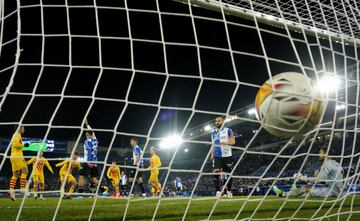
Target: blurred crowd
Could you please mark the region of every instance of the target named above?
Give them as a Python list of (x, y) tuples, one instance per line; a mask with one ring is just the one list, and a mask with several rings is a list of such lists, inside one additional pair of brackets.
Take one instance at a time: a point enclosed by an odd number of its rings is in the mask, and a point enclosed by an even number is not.
[[(319, 140), (315, 144), (311, 155), (302, 155), (299, 153), (306, 153), (307, 148), (299, 149), (295, 158), (290, 156), (293, 152), (297, 144), (295, 140), (294, 146), (283, 151), (284, 155), (288, 154), (289, 157), (280, 157), (270, 154), (262, 154), (262, 151), (257, 154), (250, 154), (239, 151), (234, 151), (234, 164), (241, 158), (241, 160), (236, 166), (233, 175), (238, 176), (233, 179), (233, 190), (238, 195), (245, 195), (254, 190), (252, 194), (264, 194), (270, 186), (276, 183), (276, 185), (288, 185), (294, 173), (301, 173), (307, 176), (313, 176), (315, 172), (320, 169), (321, 163), (316, 155), (318, 147), (326, 144), (326, 142)], [(174, 181), (177, 176), (181, 179), (182, 187), (182, 191), (185, 195), (190, 194), (193, 190), (196, 195), (210, 195), (214, 193), (213, 175), (203, 174), (199, 177), (200, 173), (190, 172), (171, 172), (167, 175), (168, 170), (162, 170), (159, 177), (162, 184), (167, 180), (164, 186), (164, 192), (170, 195), (176, 192)], [(344, 169), (344, 176), (358, 180), (354, 183), (359, 183), (357, 170), (359, 157), (357, 154), (353, 156), (350, 154), (359, 152), (353, 145), (349, 136), (345, 143), (341, 143), (341, 139), (333, 140), (331, 148), (337, 150), (337, 152), (332, 152), (334, 159), (340, 163)], [(54, 168), (57, 161), (50, 161), (51, 166), (55, 169), (55, 173), (51, 175), (49, 171), (45, 170), (45, 182), (47, 191), (55, 191), (60, 189), (60, 181), (58, 173), (58, 168)], [(9, 160), (6, 160), (1, 170), (0, 177), (0, 190), (7, 190), (9, 187), (9, 182), (11, 175), (11, 166)], [(186, 168), (199, 168), (199, 164), (204, 160), (194, 159), (181, 160), (181, 164), (186, 164)], [(111, 183), (105, 175), (101, 181), (102, 186), (109, 186), (109, 192), (113, 191)], [(211, 162), (208, 160), (203, 172), (208, 174), (211, 170)], [(147, 182), (149, 173), (145, 171), (144, 176), (145, 183)], [(166, 159), (163, 162), (163, 166), (168, 166)], [(131, 184), (127, 184), (126, 191), (128, 192)], [(134, 193), (139, 191), (135, 184)], [(99, 174), (103, 167), (99, 164)], [(128, 176), (128, 169), (123, 169)], [(73, 175), (78, 176), (76, 170)], [(342, 156), (352, 156), (350, 157), (340, 157)], [(121, 161), (120, 166), (124, 165)], [(342, 149), (342, 146), (348, 147)]]

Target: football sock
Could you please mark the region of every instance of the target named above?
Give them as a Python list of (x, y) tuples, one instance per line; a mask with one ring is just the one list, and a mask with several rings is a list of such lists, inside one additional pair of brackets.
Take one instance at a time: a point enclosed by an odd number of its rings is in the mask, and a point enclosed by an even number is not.
[(26, 185), (26, 179), (27, 175), (28, 174), (22, 173), (20, 177), (20, 188), (21, 190), (25, 189)]
[(12, 175), (10, 182), (10, 191), (13, 191), (14, 190), (16, 185), (17, 177), (13, 176)]
[(143, 183), (141, 183), (143, 182), (139, 183), (139, 186), (142, 193), (146, 193)]
[(220, 191), (220, 184), (219, 175), (214, 175), (213, 179), (216, 191)]

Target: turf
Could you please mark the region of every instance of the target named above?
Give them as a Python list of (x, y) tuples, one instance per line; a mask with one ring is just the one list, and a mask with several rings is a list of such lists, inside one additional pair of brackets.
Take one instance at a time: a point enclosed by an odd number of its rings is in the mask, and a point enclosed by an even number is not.
[[(360, 196), (348, 196), (348, 197), (336, 202), (332, 199), (328, 199), (321, 207), (321, 202), (315, 202), (323, 200), (319, 198), (311, 198), (304, 203), (302, 198), (292, 198), (286, 202), (284, 198), (267, 197), (263, 201), (261, 197), (252, 197), (246, 202), (244, 197), (236, 197), (232, 199), (224, 199), (219, 201), (211, 217), (211, 220), (222, 219), (233, 219), (241, 208), (243, 209), (238, 218), (252, 218), (258, 220), (269, 218), (284, 218), (281, 220), (289, 220), (289, 217), (302, 218), (302, 220), (308, 220), (312, 217), (320, 217), (326, 214), (329, 216), (322, 220), (360, 220)], [(48, 198), (44, 201), (27, 198), (21, 212), (20, 220), (33, 221), (52, 220), (58, 202), (58, 198)], [(93, 198), (85, 198), (62, 201), (57, 215), (56, 220), (88, 220), (91, 209), (95, 199)], [(92, 220), (122, 220), (128, 199), (105, 199), (99, 198), (92, 216)], [(151, 220), (159, 199), (154, 199), (132, 198), (129, 203), (126, 220)], [(157, 211), (156, 220), (181, 220), (189, 199), (169, 198), (163, 198)], [(216, 200), (208, 197), (204, 198), (198, 197), (192, 201), (185, 220), (200, 220), (207, 219), (210, 212)], [(3, 198), (0, 201), (0, 220), (15, 220), (21, 203), (21, 197), (14, 202)], [(282, 205), (282, 209), (277, 213)], [(339, 216), (339, 212), (344, 214)]]

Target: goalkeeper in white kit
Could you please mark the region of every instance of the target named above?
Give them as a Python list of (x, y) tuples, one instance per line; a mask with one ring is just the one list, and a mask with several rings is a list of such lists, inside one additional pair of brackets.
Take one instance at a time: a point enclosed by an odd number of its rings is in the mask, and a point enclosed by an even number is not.
[(289, 192), (285, 192), (274, 185), (273, 190), (278, 196), (288, 196), (292, 197), (309, 195), (315, 197), (334, 197), (338, 196), (341, 192), (344, 184), (343, 177), (343, 171), (341, 165), (327, 156), (327, 151), (326, 147), (322, 147), (319, 152), (319, 158), (323, 163), (323, 164), (318, 174), (314, 177), (304, 177), (298, 174), (293, 175), (296, 180), (308, 182), (316, 182), (320, 186), (314, 186), (302, 185), (300, 188), (296, 187), (296, 181), (293, 185)]

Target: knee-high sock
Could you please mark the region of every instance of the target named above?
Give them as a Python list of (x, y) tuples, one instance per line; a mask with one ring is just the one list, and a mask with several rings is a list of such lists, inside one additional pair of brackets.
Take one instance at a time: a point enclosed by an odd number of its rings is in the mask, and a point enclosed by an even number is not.
[(232, 178), (230, 178), (230, 180), (228, 182), (227, 187), (227, 191), (231, 191), (232, 185)]
[(96, 192), (97, 184), (91, 184), (90, 187), (90, 192), (94, 194)]
[(35, 194), (38, 190), (38, 183), (34, 182), (33, 186), (33, 190)]
[(76, 184), (73, 184), (70, 188), (68, 194), (69, 195), (71, 195), (74, 191), (76, 188)]
[(158, 191), (158, 185), (159, 184), (155, 183), (152, 185), (152, 189), (153, 188), (155, 193), (159, 192)]
[(22, 173), (20, 177), (20, 188), (21, 190), (25, 189), (26, 185), (26, 180), (27, 174)]
[(119, 194), (120, 190), (119, 192), (119, 183), (115, 183), (113, 184), (115, 191), (116, 192), (114, 193)]
[(219, 175), (214, 175), (213, 179), (215, 188), (216, 191), (220, 191), (220, 184)]
[(126, 194), (126, 187), (125, 187), (121, 190), (121, 194), (125, 196)]
[(43, 192), (45, 191), (45, 184), (40, 184), (40, 191)]
[(138, 184), (140, 188), (142, 193), (146, 193), (144, 186), (142, 182), (139, 182)]
[(79, 185), (78, 190), (78, 192), (81, 193), (85, 192), (84, 191), (84, 187), (80, 187)]
[(159, 183), (157, 183), (156, 188), (156, 192), (160, 192), (161, 190), (161, 184)]
[(16, 184), (18, 178), (16, 176), (12, 176), (10, 180), (10, 191), (14, 191)]

